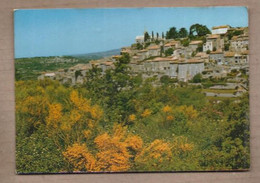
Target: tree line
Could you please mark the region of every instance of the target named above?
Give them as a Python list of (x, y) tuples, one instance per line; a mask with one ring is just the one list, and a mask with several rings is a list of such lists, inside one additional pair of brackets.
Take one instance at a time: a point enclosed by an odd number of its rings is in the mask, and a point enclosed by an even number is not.
[[(211, 32), (207, 27), (206, 25), (196, 24), (194, 24), (190, 26), (189, 30), (183, 27), (178, 30), (176, 27), (171, 27), (168, 31), (167, 30), (165, 35), (163, 31), (161, 34), (161, 38), (170, 39), (186, 38), (187, 37), (191, 38), (200, 37), (204, 36), (211, 33)], [(147, 32), (144, 33), (144, 41), (151, 40), (151, 41), (158, 40), (159, 36), (159, 34), (157, 31), (156, 36), (154, 36), (154, 32), (152, 31), (151, 35)]]

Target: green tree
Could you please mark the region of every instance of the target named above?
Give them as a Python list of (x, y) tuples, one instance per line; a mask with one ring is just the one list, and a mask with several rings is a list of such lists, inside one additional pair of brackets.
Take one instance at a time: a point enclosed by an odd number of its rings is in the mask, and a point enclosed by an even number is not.
[(200, 36), (204, 36), (211, 33), (211, 32), (205, 25), (197, 24), (193, 24), (190, 28), (189, 35), (191, 38), (197, 36), (202, 37)]
[(136, 49), (141, 50), (143, 49), (143, 45), (139, 43), (136, 44)]
[(97, 67), (93, 65), (92, 69), (87, 72), (86, 75), (86, 82), (84, 84), (86, 88), (89, 92), (89, 93), (93, 100), (99, 100), (101, 96), (102, 98), (103, 93), (105, 90), (105, 85), (104, 81), (102, 77), (102, 69)]
[(226, 43), (225, 45), (224, 43), (224, 49), (225, 51), (229, 51), (230, 43)]
[(165, 75), (161, 77), (160, 80), (161, 83), (166, 85), (177, 82), (177, 80), (175, 79), (170, 78), (168, 75)]
[(165, 56), (171, 56), (173, 53), (174, 49), (172, 48), (168, 48), (170, 49), (165, 50)]
[(185, 47), (188, 47), (190, 42), (190, 40), (188, 38), (186, 39), (181, 40), (181, 44)]
[(199, 73), (195, 75), (192, 80), (193, 83), (200, 83), (202, 80), (202, 75)]
[(77, 70), (75, 73), (75, 77), (77, 80), (78, 76), (82, 76), (81, 70)]
[(185, 29), (184, 27), (180, 29), (178, 33), (178, 37), (180, 38), (184, 38), (188, 36), (188, 32), (186, 28)]
[(172, 27), (168, 30), (170, 31), (167, 31), (166, 35), (166, 39), (174, 39), (178, 38), (178, 33), (176, 27)]
[(145, 32), (144, 35), (144, 42), (147, 42), (150, 38), (150, 36), (148, 32)]
[(229, 30), (227, 34), (228, 39), (231, 40), (233, 36), (237, 36), (243, 34), (244, 31), (242, 30)]
[(203, 50), (203, 43), (202, 43), (200, 44), (199, 44), (196, 50), (198, 52), (202, 52)]

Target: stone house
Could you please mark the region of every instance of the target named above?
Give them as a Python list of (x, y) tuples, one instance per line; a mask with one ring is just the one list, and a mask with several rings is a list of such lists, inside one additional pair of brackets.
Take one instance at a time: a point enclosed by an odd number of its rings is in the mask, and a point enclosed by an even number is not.
[(168, 49), (172, 48), (172, 47), (171, 43), (166, 43), (164, 46), (164, 51), (168, 50)]
[(129, 64), (130, 68), (133, 73), (138, 73), (143, 72), (143, 64), (141, 63), (136, 62), (132, 62), (130, 63)]
[(136, 55), (134, 55), (131, 59), (131, 61), (136, 62), (141, 61), (142, 60), (140, 55), (138, 54)]
[(107, 71), (105, 70), (112, 69), (114, 68), (114, 62), (110, 61), (107, 61), (100, 63), (99, 68), (103, 69), (102, 70), (102, 74), (103, 74)]
[(173, 59), (172, 57), (168, 57), (164, 58), (160, 57), (152, 60), (149, 60), (143, 63), (144, 67), (144, 72), (151, 75), (155, 75), (159, 77), (166, 75), (173, 78), (177, 78), (182, 81), (186, 82), (188, 80), (192, 79), (196, 74), (201, 73), (204, 69), (204, 63), (202, 60), (198, 59), (187, 59), (189, 60), (183, 59)]
[(235, 57), (235, 52), (224, 52), (224, 55), (225, 65), (231, 65), (235, 63), (235, 59), (234, 55)]
[(49, 72), (51, 73), (44, 73), (39, 76), (38, 77), (39, 80), (44, 80), (42, 79), (48, 78), (53, 80), (56, 79), (56, 74), (53, 72)]
[(139, 56), (140, 60), (143, 60), (149, 57), (148, 54), (148, 50), (144, 49), (142, 50), (141, 50), (136, 54)]
[(132, 52), (130, 47), (122, 47), (120, 53), (121, 55), (125, 53), (128, 53), (130, 56)]
[(179, 58), (190, 58), (192, 54), (192, 52), (193, 52), (191, 48), (187, 47), (181, 47), (177, 48), (175, 51), (174, 49), (173, 55), (174, 57)]
[(209, 61), (209, 55), (207, 53), (203, 52), (198, 52), (195, 56), (196, 59), (200, 59), (201, 60), (205, 63), (208, 63)]
[(201, 40), (193, 40), (195, 41), (191, 41), (189, 44), (189, 48), (193, 51), (191, 52), (195, 51), (196, 51), (196, 50), (199, 46), (199, 45), (203, 43), (203, 41)]
[(237, 53), (234, 55), (235, 59), (235, 64), (244, 65), (248, 63), (248, 53), (244, 52), (243, 51), (243, 55), (242, 53)]
[(225, 52), (224, 56), (225, 60), (225, 64), (227, 65), (234, 66), (241, 65), (239, 66), (243, 65), (247, 65), (248, 63), (248, 52), (237, 53), (233, 52)]
[(200, 59), (196, 59), (192, 58), (194, 59), (190, 59), (184, 62), (179, 62), (178, 65), (178, 80), (186, 82), (187, 81), (192, 79), (196, 74), (201, 73), (204, 69), (204, 65), (203, 61), (199, 60)]
[(224, 47), (224, 39), (221, 38), (220, 35), (216, 34), (209, 34), (211, 35), (207, 35), (206, 41), (207, 42), (203, 44), (203, 51), (206, 52), (209, 50), (209, 51), (213, 51), (215, 48), (216, 50), (223, 49)]
[(171, 57), (158, 57), (152, 60), (148, 60), (143, 63), (143, 72), (148, 74), (151, 75), (155, 75), (159, 77), (160, 77), (164, 75), (170, 75), (170, 64), (173, 60), (173, 58)]
[(180, 41), (176, 41), (174, 40), (170, 42), (171, 46), (175, 49), (181, 46), (181, 45)]
[(224, 52), (223, 54), (222, 50), (216, 50), (218, 51), (214, 51), (210, 52), (209, 57), (209, 59), (215, 61), (216, 64), (220, 65), (224, 64), (225, 60), (224, 62)]
[(121, 55), (114, 55), (110, 58), (112, 58), (112, 61), (116, 61), (123, 56)]
[(179, 63), (178, 65), (178, 60), (177, 60), (170, 62), (170, 66), (169, 77), (174, 78), (178, 78), (178, 69)]
[(244, 59), (246, 64), (250, 63), (249, 62), (249, 50), (248, 50), (241, 52), (241, 55), (245, 57), (243, 57)]
[(233, 36), (230, 42), (230, 51), (237, 52), (242, 52), (248, 50), (249, 42), (249, 37), (244, 35), (239, 35), (241, 36)]
[(174, 40), (169, 42), (165, 44), (164, 45), (164, 51), (168, 50), (169, 48), (173, 48), (174, 50), (180, 46), (180, 41), (176, 41)]
[(160, 56), (160, 52), (161, 52), (160, 46), (156, 45), (151, 45), (153, 46), (150, 46), (147, 48), (148, 52), (148, 57), (156, 56)]
[(207, 42), (203, 44), (203, 51), (206, 52), (209, 50), (210, 51), (214, 50), (213, 49), (213, 42), (211, 41), (205, 41)]

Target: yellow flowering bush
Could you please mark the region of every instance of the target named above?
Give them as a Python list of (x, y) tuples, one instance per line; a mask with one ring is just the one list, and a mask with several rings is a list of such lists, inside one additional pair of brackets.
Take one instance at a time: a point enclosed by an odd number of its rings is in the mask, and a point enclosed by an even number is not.
[(185, 106), (180, 106), (178, 109), (179, 111), (184, 113), (189, 119), (194, 119), (198, 117), (198, 113), (197, 110), (194, 109), (193, 106), (189, 106), (183, 105)]
[(168, 161), (172, 158), (172, 154), (170, 146), (168, 143), (161, 141), (163, 140), (156, 139), (147, 147), (145, 148), (136, 156), (135, 161), (138, 164), (143, 165), (148, 164), (152, 161), (153, 162), (151, 166), (156, 167), (160, 166), (160, 163), (164, 161)]
[(130, 155), (127, 149), (126, 143), (124, 141), (120, 141), (123, 140), (117, 136), (116, 135), (111, 137), (111, 136), (106, 133), (97, 137), (96, 137), (95, 141), (94, 141), (97, 146), (99, 151), (96, 155), (97, 160), (97, 164), (100, 169), (100, 170), (109, 171), (124, 171), (129, 169), (130, 165), (129, 161)]
[(56, 128), (58, 127), (58, 123), (59, 123), (62, 116), (62, 105), (58, 103), (56, 104), (50, 104), (49, 107), (49, 114), (46, 120), (47, 124), (47, 126), (53, 127)]
[(127, 147), (128, 147), (135, 151), (140, 151), (142, 149), (143, 145), (143, 141), (139, 136), (135, 135), (131, 135), (127, 137), (125, 141), (126, 145), (127, 143)]
[(63, 156), (65, 157), (66, 161), (74, 167), (74, 171), (97, 171), (99, 170), (97, 166), (96, 165), (96, 160), (88, 150), (86, 146), (87, 145), (81, 144), (76, 143), (71, 146), (68, 147), (64, 153), (63, 151)]
[(140, 115), (145, 118), (146, 117), (150, 116), (151, 115), (151, 111), (149, 109), (145, 109), (143, 113)]

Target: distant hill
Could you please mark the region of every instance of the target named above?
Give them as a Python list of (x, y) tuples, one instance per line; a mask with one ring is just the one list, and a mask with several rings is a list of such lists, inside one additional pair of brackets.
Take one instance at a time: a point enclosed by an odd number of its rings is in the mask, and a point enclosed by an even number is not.
[(93, 59), (98, 59), (111, 56), (120, 54), (120, 49), (112, 49), (114, 50), (110, 50), (101, 52), (97, 52), (91, 53), (82, 54), (70, 55), (77, 58), (82, 58), (86, 59), (84, 58)]

